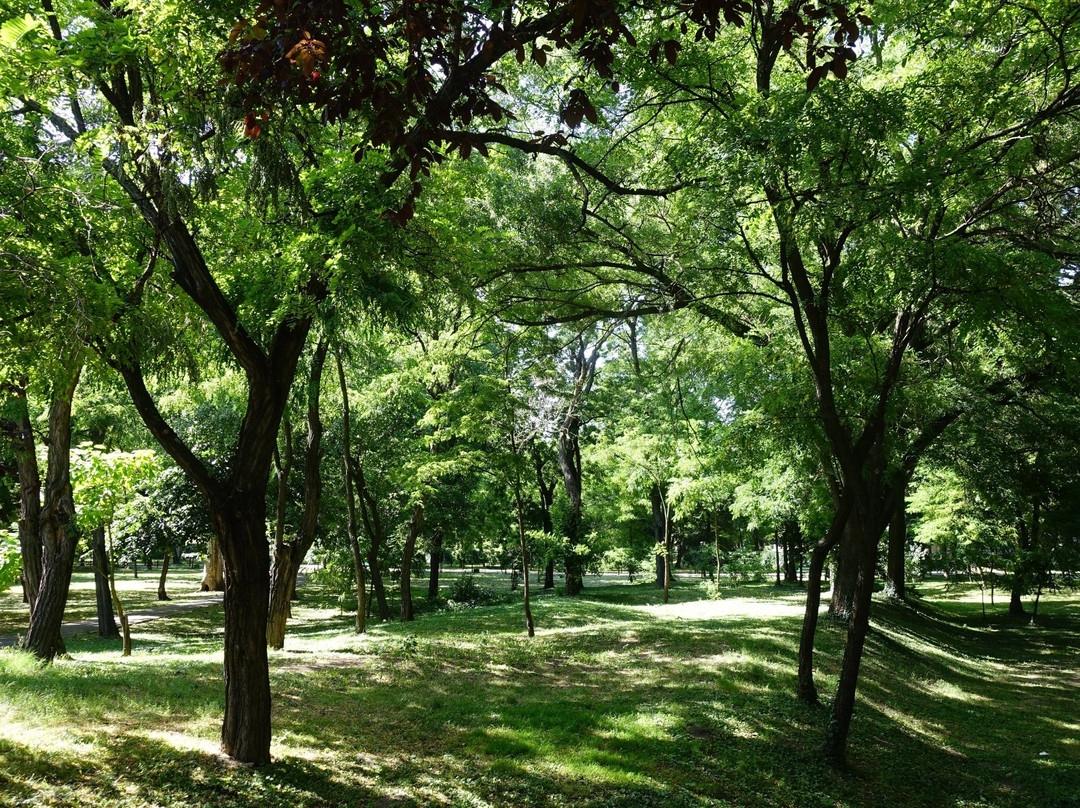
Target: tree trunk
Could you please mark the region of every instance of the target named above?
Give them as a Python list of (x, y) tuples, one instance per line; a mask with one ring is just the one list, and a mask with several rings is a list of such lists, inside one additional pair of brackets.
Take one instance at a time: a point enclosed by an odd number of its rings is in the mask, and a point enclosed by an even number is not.
[(99, 636), (103, 638), (114, 638), (120, 636), (114, 615), (113, 604), (108, 574), (110, 563), (106, 546), (104, 526), (99, 526), (92, 531), (92, 546), (96, 601), (96, 608)]
[(10, 437), (14, 453), (19, 483), (20, 505), (18, 529), (22, 559), (24, 600), (28, 603), (32, 612), (40, 586), (43, 570), (42, 566), (41, 505), (41, 482), (36, 449), (26, 394), (27, 378), (22, 376), (17, 385), (9, 385), (4, 388), (14, 396), (15, 418), (12, 424)]
[(224, 562), (221, 550), (220, 541), (216, 535), (209, 539), (206, 562), (204, 566), (204, 574), (200, 586), (201, 591), (225, 591)]
[(819, 614), (822, 583), (822, 573), (829, 553), (843, 534), (846, 522), (850, 513), (850, 501), (844, 501), (838, 506), (829, 529), (826, 534), (815, 546), (812, 552), (807, 587), (807, 596), (798, 657), (797, 699), (805, 703), (815, 704), (819, 701), (813, 673), (814, 667), (813, 658), (815, 637)]
[(343, 459), (347, 515), (347, 534), (354, 567), (354, 575), (357, 592), (357, 608), (355, 618), (355, 630), (358, 635), (366, 632), (366, 598), (363, 561), (358, 539), (356, 510), (355, 473), (352, 463), (351, 446), (351, 415), (347, 385), (340, 350), (335, 356), (342, 404)]
[(222, 729), (222, 749), (225, 754), (244, 763), (258, 765), (270, 763), (271, 706), (266, 636), (269, 595), (269, 547), (266, 539), (264, 486), (259, 490), (238, 492), (217, 511), (216, 525), (220, 533), (225, 562), (225, 591), (224, 600), (225, 626), (224, 649), (225, 711)]
[(430, 556), (428, 592), (428, 596), (429, 600), (434, 600), (438, 598), (439, 592), (439, 580), (441, 564), (443, 538), (442, 529), (437, 529), (433, 537), (433, 544)]
[(110, 595), (112, 603), (120, 620), (122, 641), (122, 656), (126, 657), (131, 655), (132, 649), (132, 644), (129, 621), (119, 597), (115, 579), (115, 565), (113, 561), (111, 534), (109, 544), (106, 553), (106, 569)]
[(71, 404), (82, 368), (71, 355), (64, 363), (67, 375), (56, 384), (50, 405), (49, 418), (49, 442), (45, 492), (40, 519), (41, 543), (43, 554), (43, 572), (38, 593), (31, 614), (29, 629), (23, 641), (22, 648), (45, 660), (51, 660), (64, 649), (60, 631), (69, 590), (77, 541), (72, 529), (75, 511), (70, 476)]
[(368, 566), (372, 588), (376, 603), (376, 610), (380, 621), (387, 623), (390, 619), (390, 611), (386, 596), (385, 586), (379, 565), (378, 551), (380, 543), (373, 536), (368, 556)]
[(424, 509), (424, 501), (422, 497), (420, 501), (415, 505), (402, 553), (402, 561), (400, 571), (400, 592), (401, 596), (400, 611), (400, 619), (405, 622), (414, 620), (411, 589), (412, 563), (418, 537), (422, 526)]
[(1027, 552), (1031, 544), (1026, 521), (1022, 516), (1017, 522), (1017, 533), (1020, 553), (1014, 566), (1014, 572), (1011, 584), (1009, 615), (1019, 617), (1026, 615), (1026, 610), (1023, 604), (1022, 597), (1028, 587), (1027, 576)]
[(157, 600), (162, 601), (166, 601), (171, 600), (166, 591), (166, 583), (171, 557), (170, 551), (166, 550), (163, 554), (161, 573), (159, 579), (157, 595)]
[(843, 540), (857, 543), (859, 551), (852, 555), (856, 560), (856, 578), (851, 599), (848, 634), (837, 691), (834, 699), (832, 713), (826, 729), (824, 752), (829, 761), (839, 764), (844, 764), (851, 720), (854, 710), (857, 681), (869, 623), (869, 615), (872, 597), (879, 531), (870, 515), (855, 510), (850, 520)]
[[(554, 526), (551, 511), (554, 500), (557, 481), (553, 480), (549, 483), (545, 482), (544, 471), (545, 463), (538, 446), (533, 443), (533, 455), (534, 465), (540, 498), (540, 509), (542, 528), (545, 536), (551, 537), (554, 533)], [(548, 556), (544, 572), (543, 590), (554, 589), (554, 578), (555, 558)]]
[(661, 589), (666, 589), (667, 571), (665, 525), (663, 509), (663, 498), (659, 486), (654, 484), (650, 492), (654, 545), (657, 550), (655, 558), (656, 586)]
[(798, 567), (796, 562), (799, 555), (802, 542), (802, 535), (798, 522), (793, 519), (785, 522), (783, 533), (783, 546), (784, 556), (783, 560), (784, 578), (785, 583), (794, 584), (798, 582)]
[(527, 636), (534, 637), (535, 631), (533, 617), (531, 610), (529, 571), (527, 543), (527, 533), (525, 523), (525, 511), (519, 476), (515, 482), (515, 495), (520, 547), (522, 559), (524, 611), (527, 632)]
[(897, 497), (890, 522), (888, 536), (887, 571), (887, 588), (891, 597), (901, 600), (906, 600), (906, 567), (907, 545), (906, 496), (906, 485), (902, 485), (902, 490)]

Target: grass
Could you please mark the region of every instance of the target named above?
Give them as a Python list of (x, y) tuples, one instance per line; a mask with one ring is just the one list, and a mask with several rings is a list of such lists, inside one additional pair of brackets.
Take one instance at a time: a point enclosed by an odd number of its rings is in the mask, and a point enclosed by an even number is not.
[[(137, 579), (130, 569), (118, 570), (116, 576), (117, 588), (125, 611), (130, 612), (153, 607), (161, 604), (157, 599), (157, 588), (161, 567), (153, 570), (141, 570)], [(96, 620), (96, 602), (94, 576), (92, 571), (81, 569), (74, 572), (64, 618), (66, 623)], [(22, 602), (22, 588), (16, 585), (9, 591), (0, 595), (0, 635), (26, 632), (29, 620), (28, 606)], [(203, 574), (202, 570), (177, 566), (170, 568), (167, 578), (166, 590), (172, 600), (181, 601), (203, 596), (199, 589)]]
[[(1002, 616), (1005, 602), (984, 622), (977, 590), (919, 586), (922, 597), (913, 607), (877, 602), (867, 650), (846, 771), (827, 767), (818, 754), (828, 710), (798, 704), (793, 697), (802, 596), (799, 590), (762, 585), (730, 587), (722, 600), (707, 601), (696, 582), (680, 582), (666, 607), (653, 587), (604, 579), (576, 600), (543, 593), (533, 603), (539, 634), (531, 641), (524, 636), (519, 603), (426, 615), (411, 624), (375, 625), (367, 636), (356, 637), (328, 594), (308, 586), (291, 622), (285, 650), (271, 654), (274, 713), (273, 766), (255, 772), (230, 765), (216, 754), (222, 704), (220, 608), (210, 608), (140, 626), (133, 658), (122, 659), (117, 645), (89, 636), (68, 641), (71, 658), (43, 668), (15, 651), (0, 653), (0, 805), (197, 806), (585, 806), (797, 806), (801, 808), (893, 805), (962, 808), (1080, 808), (1080, 600), (1064, 596), (1044, 598), (1037, 627)], [(818, 683), (824, 695), (836, 686), (844, 632), (824, 620), (818, 645)]]

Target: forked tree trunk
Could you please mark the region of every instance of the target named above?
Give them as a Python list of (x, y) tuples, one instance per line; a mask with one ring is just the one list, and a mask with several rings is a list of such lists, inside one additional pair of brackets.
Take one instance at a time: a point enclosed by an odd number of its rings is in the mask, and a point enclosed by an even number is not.
[(40, 517), (41, 544), (43, 555), (43, 575), (31, 615), (29, 628), (21, 647), (46, 661), (65, 651), (60, 631), (66, 605), (78, 540), (72, 529), (75, 511), (70, 476), (71, 404), (82, 369), (73, 356), (67, 356), (63, 364), (67, 375), (59, 380), (54, 389), (49, 412), (49, 446), (44, 499)]
[(160, 601), (166, 601), (171, 600), (166, 591), (166, 581), (171, 559), (171, 551), (165, 550), (163, 554), (162, 566), (158, 584), (157, 599)]

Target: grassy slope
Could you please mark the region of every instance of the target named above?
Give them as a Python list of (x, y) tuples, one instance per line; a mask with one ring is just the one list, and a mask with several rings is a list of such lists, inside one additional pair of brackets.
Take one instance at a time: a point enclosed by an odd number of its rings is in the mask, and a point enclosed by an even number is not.
[[(136, 655), (124, 661), (115, 646), (89, 637), (68, 643), (73, 658), (43, 670), (18, 653), (0, 653), (0, 805), (207, 806), (435, 805), (452, 806), (928, 806), (1080, 808), (1080, 707), (1077, 700), (1080, 612), (1075, 599), (1043, 600), (1043, 623), (1035, 628), (1001, 619), (982, 620), (978, 600), (933, 592), (918, 610), (879, 603), (867, 652), (847, 771), (832, 771), (816, 754), (828, 710), (797, 705), (793, 698), (801, 593), (767, 586), (734, 589), (721, 601), (703, 601), (695, 584), (677, 586), (671, 606), (658, 606), (658, 593), (649, 586), (591, 586), (581, 600), (542, 595), (534, 606), (539, 632), (533, 642), (522, 636), (520, 606), (506, 605), (424, 617), (411, 625), (379, 626), (362, 639), (313, 592), (297, 612), (285, 651), (272, 655), (276, 765), (256, 772), (232, 768), (215, 755), (221, 705), (221, 616), (216, 609), (153, 622), (136, 633)], [(844, 635), (827, 624), (819, 638), (819, 686), (827, 694), (835, 685)]]

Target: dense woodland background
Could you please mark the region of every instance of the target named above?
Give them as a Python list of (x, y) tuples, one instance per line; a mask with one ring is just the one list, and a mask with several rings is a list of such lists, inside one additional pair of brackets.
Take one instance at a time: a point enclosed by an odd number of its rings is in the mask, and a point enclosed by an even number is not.
[[(1080, 563), (1077, 257), (1080, 190), (1080, 6), (1059, 0), (1030, 5), (962, 0), (878, 0), (872, 7), (731, 0), (660, 5), (617, 2), (345, 3), (3, 2), (0, 17), (0, 382), (2, 389), (0, 584), (23, 582), (30, 617), (22, 648), (45, 660), (64, 652), (59, 627), (77, 561), (99, 570), (99, 612), (124, 605), (107, 587), (110, 567), (206, 558), (205, 588), (225, 590), (223, 753), (246, 764), (270, 762), (271, 692), (267, 646), (281, 649), (301, 566), (356, 613), (355, 630), (469, 600), (468, 578), (440, 588), (440, 567), (512, 569), (523, 596), (522, 633), (545, 628), (529, 610), (536, 589), (580, 597), (594, 571), (623, 571), (652, 581), (667, 604), (673, 579), (706, 578), (715, 596), (737, 582), (767, 578), (806, 587), (794, 698), (832, 705), (823, 721), (825, 757), (844, 762), (874, 591), (905, 602), (928, 573), (977, 582), (991, 608), (1036, 621), (1042, 595), (1071, 585)], [(835, 693), (819, 695), (813, 672), (822, 578), (829, 571), (829, 612), (845, 631)]]

